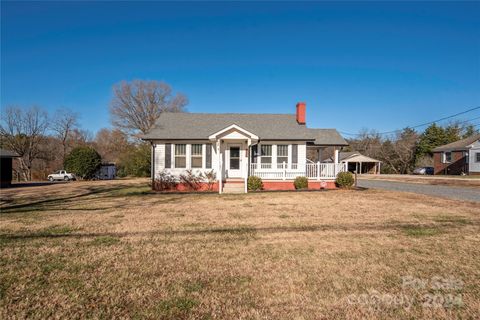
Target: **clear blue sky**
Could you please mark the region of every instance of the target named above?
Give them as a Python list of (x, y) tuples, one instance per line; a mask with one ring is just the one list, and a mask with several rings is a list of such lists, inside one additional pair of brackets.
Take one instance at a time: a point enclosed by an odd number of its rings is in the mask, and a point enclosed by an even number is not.
[[(431, 120), (480, 105), (480, 2), (328, 3), (249, 3), (65, 2), (1, 2), (1, 106), (37, 104), (51, 111), (62, 105), (80, 112), (82, 127), (93, 131), (110, 126), (108, 108), (112, 93), (111, 86), (121, 80), (144, 79), (163, 80), (190, 98), (188, 110), (192, 112), (230, 112), (293, 113), (296, 101), (307, 101), (307, 124), (311, 127), (334, 127), (343, 131), (356, 132), (363, 127), (386, 131)], [(478, 111), (460, 119), (480, 116)]]

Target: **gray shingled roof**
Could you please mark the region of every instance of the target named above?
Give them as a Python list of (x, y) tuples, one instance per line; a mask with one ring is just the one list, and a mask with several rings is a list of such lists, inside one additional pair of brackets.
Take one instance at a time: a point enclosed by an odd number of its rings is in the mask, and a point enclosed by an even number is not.
[(211, 135), (234, 124), (256, 135), (262, 140), (305, 140), (313, 142), (316, 144), (337, 145), (347, 145), (346, 142), (335, 129), (309, 129), (304, 125), (298, 125), (295, 114), (234, 114), (230, 113), (222, 114), (192, 113), (163, 113), (157, 121), (153, 129), (141, 138), (145, 140), (152, 140), (207, 139)]
[(433, 152), (451, 151), (462, 150), (466, 150), (468, 146), (472, 144), (478, 140), (480, 140), (480, 134), (477, 134), (470, 137), (450, 143), (433, 149)]
[(313, 142), (317, 145), (330, 145), (343, 146), (347, 146), (348, 144), (344, 138), (339, 134), (337, 130), (333, 129), (307, 129), (310, 135), (311, 135), (315, 138), (315, 142)]
[(2, 158), (6, 158), (19, 157), (19, 155), (13, 151), (5, 149), (0, 149), (0, 157)]

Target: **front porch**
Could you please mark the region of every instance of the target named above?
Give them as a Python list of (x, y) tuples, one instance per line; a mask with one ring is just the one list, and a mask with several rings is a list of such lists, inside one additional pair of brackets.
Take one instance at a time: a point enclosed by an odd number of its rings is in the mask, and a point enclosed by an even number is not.
[(284, 162), (282, 164), (278, 164), (274, 167), (270, 164), (266, 164), (250, 163), (249, 168), (249, 176), (257, 176), (262, 179), (275, 180), (293, 180), (297, 177), (304, 176), (311, 180), (334, 180), (339, 172), (347, 171), (347, 167), (345, 163), (333, 163), (309, 162), (302, 164), (288, 164)]

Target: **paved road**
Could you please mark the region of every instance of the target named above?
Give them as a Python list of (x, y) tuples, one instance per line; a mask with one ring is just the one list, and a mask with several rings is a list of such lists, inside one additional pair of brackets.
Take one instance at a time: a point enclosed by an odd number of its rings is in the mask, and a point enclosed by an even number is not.
[(358, 185), (362, 187), (384, 189), (389, 190), (411, 192), (425, 194), (427, 195), (443, 197), (458, 200), (464, 200), (480, 202), (480, 188), (461, 187), (438, 185), (434, 185), (410, 183), (388, 181), (372, 180), (367, 180), (359, 179)]

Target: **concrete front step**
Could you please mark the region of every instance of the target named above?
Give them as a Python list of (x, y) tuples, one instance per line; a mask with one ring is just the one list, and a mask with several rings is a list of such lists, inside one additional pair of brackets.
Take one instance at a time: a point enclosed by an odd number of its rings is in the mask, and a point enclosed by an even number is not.
[(245, 186), (244, 181), (240, 181), (236, 180), (238, 181), (227, 181), (223, 186), (223, 193), (244, 193), (245, 191)]

